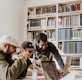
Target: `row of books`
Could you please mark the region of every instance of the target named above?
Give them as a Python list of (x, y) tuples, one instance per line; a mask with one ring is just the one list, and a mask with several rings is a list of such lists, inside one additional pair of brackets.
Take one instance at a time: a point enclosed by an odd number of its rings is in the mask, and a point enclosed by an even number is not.
[(28, 11), (27, 15), (29, 16), (30, 15), (35, 15), (36, 13), (35, 12), (35, 8), (29, 8)]
[[(30, 15), (34, 15), (37, 14), (35, 15), (40, 14), (53, 13), (57, 12), (56, 11), (56, 6), (54, 5), (50, 6), (47, 6), (41, 7), (29, 8), (28, 13)], [(69, 4), (59, 4), (58, 11), (59, 13), (64, 12), (68, 12), (73, 11), (82, 10), (82, 3), (71, 3)]]
[(59, 13), (64, 12), (68, 12), (73, 11), (82, 10), (82, 3), (73, 3), (71, 4), (60, 4), (59, 7), (58, 13), (59, 11)]
[(77, 39), (82, 40), (82, 29), (72, 29), (66, 28), (68, 29), (58, 29), (58, 40), (70, 40)]
[(61, 27), (69, 27), (73, 26), (76, 27), (74, 26), (78, 27), (82, 25), (82, 14), (78, 15), (70, 16), (67, 16), (58, 18), (58, 26)]
[(49, 40), (55, 40), (56, 38), (56, 32), (53, 30), (46, 30), (48, 31), (43, 31), (43, 34), (44, 32), (47, 36)]
[[(57, 12), (56, 11), (56, 6), (48, 6), (46, 7), (42, 7), (41, 10), (42, 10), (41, 13), (38, 14), (40, 14), (53, 13)], [(38, 12), (36, 8), (36, 10), (36, 15)]]
[(76, 66), (80, 66), (80, 58), (78, 57), (72, 57), (71, 65)]
[(72, 31), (72, 39), (82, 39), (82, 29), (75, 29), (73, 30)]
[[(58, 27), (69, 27), (73, 26), (76, 27), (74, 26), (78, 27), (82, 25), (82, 14), (74, 16), (72, 16), (62, 17), (58, 18)], [(56, 26), (56, 19), (54, 18), (48, 18), (50, 19), (45, 20), (47, 19), (34, 19), (30, 20), (30, 27), (44, 26)]]
[(47, 6), (34, 8), (29, 8), (28, 13), (30, 15), (34, 15), (37, 14), (35, 15), (40, 14), (53, 13), (57, 12), (56, 11), (56, 6), (54, 5), (50, 6)]
[(48, 26), (56, 26), (56, 19), (54, 18), (50, 18), (49, 20), (48, 18), (47, 25)]
[(72, 29), (68, 29), (70, 28), (66, 29), (59, 29), (58, 32), (58, 40), (71, 40), (72, 38)]
[[(42, 32), (46, 34), (49, 40), (55, 40), (56, 38), (56, 34), (54, 30), (51, 30), (47, 31), (35, 31), (29, 32), (29, 33), (31, 40), (35, 40), (37, 35)], [(28, 34), (27, 37), (29, 37)]]
[(37, 27), (41, 26), (41, 20), (39, 19), (33, 19), (31, 20), (30, 21), (30, 25), (28, 26), (33, 27)]
[(30, 25), (29, 26), (30, 28), (35, 27), (36, 28), (37, 27), (41, 27), (42, 29), (46, 28), (44, 29), (52, 29), (53, 27), (53, 30), (56, 26), (56, 19), (52, 18), (51, 18), (47, 20), (45, 19), (34, 19), (30, 20)]
[(64, 52), (64, 53), (69, 54), (76, 54), (74, 53), (78, 54), (82, 54), (82, 41), (74, 41), (70, 42), (64, 42), (62, 46), (62, 48)]

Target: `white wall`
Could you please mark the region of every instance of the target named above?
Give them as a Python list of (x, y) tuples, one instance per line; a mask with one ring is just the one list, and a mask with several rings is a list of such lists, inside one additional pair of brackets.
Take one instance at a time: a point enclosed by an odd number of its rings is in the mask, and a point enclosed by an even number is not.
[(4, 35), (5, 34), (10, 34), (15, 37), (18, 41), (20, 43), (22, 41), (24, 34), (23, 35), (24, 31), (24, 2), (26, 1), (22, 0), (0, 0), (0, 37)]
[[(53, 4), (59, 2), (63, 2), (72, 1), (76, 1), (74, 0), (26, 0), (26, 6), (37, 6), (49, 4)], [(77, 1), (79, 0), (75, 0)]]

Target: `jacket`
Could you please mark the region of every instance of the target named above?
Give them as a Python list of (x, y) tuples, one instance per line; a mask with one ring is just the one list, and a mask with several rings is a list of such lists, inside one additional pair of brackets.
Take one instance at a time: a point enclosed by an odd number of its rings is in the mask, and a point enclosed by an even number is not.
[(6, 57), (4, 56), (5, 52), (4, 54), (1, 50), (0, 53), (0, 80), (16, 80), (17, 77), (22, 73), (25, 68), (26, 70), (27, 65), (26, 61), (22, 59), (19, 59), (15, 61), (12, 65), (8, 62), (10, 60), (6, 60)]

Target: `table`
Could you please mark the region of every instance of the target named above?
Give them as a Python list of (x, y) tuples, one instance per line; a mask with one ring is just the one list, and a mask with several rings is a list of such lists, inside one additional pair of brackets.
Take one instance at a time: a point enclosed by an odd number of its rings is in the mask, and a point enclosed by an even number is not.
[(59, 80), (82, 80), (82, 71), (76, 72), (78, 71), (73, 71), (71, 72), (67, 75), (61, 79)]
[[(76, 72), (78, 71), (73, 71), (71, 72), (64, 77), (59, 80), (82, 80), (82, 71)], [(16, 79), (19, 80), (32, 80), (32, 76), (26, 76), (25, 78), (21, 79)], [(43, 76), (37, 76), (37, 80), (45, 80), (45, 77)]]
[[(19, 80), (32, 80), (32, 76), (26, 76), (25, 78), (21, 79), (16, 79)], [(43, 76), (37, 76), (37, 80), (45, 80), (45, 77)]]

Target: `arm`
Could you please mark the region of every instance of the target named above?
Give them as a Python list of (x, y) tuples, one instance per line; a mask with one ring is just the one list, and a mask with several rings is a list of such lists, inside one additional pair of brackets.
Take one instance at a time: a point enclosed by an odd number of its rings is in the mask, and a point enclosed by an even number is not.
[(25, 68), (26, 68), (27, 64), (25, 60), (26, 59), (21, 59), (21, 58), (17, 60), (10, 66), (9, 67), (9, 63), (4, 59), (5, 58), (0, 56), (0, 76), (1, 74), (0, 79), (3, 80), (12, 80), (16, 79)]
[[(5, 76), (6, 80), (12, 80), (17, 78), (20, 74), (26, 67), (26, 62), (24, 60), (20, 59), (18, 60), (17, 60), (14, 62), (15, 63), (10, 66), (9, 65), (5, 60), (1, 61), (0, 60), (0, 67), (1, 67), (3, 75), (2, 74), (0, 75), (4, 76)], [(3, 64), (1, 64), (1, 63), (5, 63)], [(3, 77), (2, 78), (2, 80), (3, 80)]]
[(62, 59), (57, 49), (54, 44), (53, 44), (49, 42), (49, 48), (52, 52), (59, 65), (61, 68), (62, 69), (64, 70), (64, 64)]

